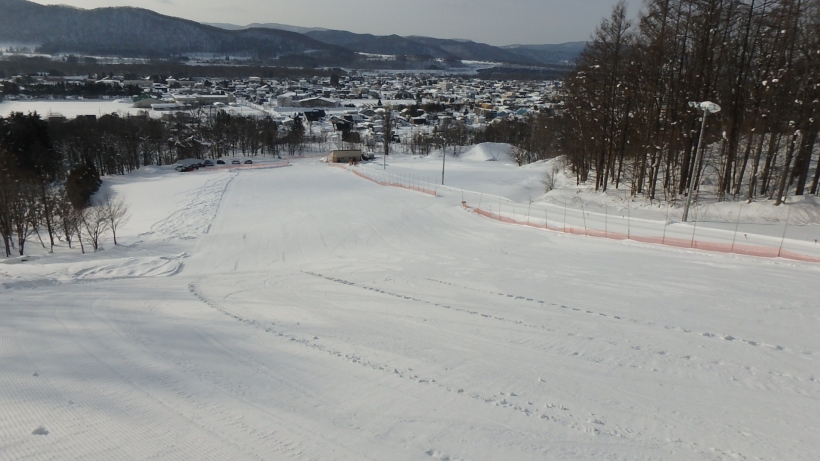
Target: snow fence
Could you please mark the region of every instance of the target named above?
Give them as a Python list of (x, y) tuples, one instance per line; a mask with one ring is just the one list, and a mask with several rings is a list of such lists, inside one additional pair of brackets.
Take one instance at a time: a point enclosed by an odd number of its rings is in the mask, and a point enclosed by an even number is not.
[[(605, 226), (604, 230), (592, 228), (586, 225), (578, 226), (567, 219), (566, 207), (564, 211), (562, 224), (558, 225), (551, 224), (547, 214), (544, 219), (530, 217), (529, 212), (524, 218), (514, 211), (502, 211), (500, 205), (496, 212), (475, 207), (468, 206), (466, 201), (462, 201), (462, 206), (472, 212), (485, 217), (505, 223), (524, 226), (577, 235), (618, 240), (628, 240), (652, 244), (656, 244), (682, 248), (769, 258), (781, 258), (807, 262), (820, 263), (820, 257), (786, 249), (783, 246), (786, 238), (780, 239), (780, 245), (776, 247), (772, 246), (752, 245), (738, 242), (738, 233), (736, 229), (730, 241), (701, 240), (696, 237), (697, 226), (692, 226), (691, 238), (683, 238), (679, 236), (668, 236), (667, 223), (663, 222), (663, 231), (660, 236), (656, 235), (641, 235), (632, 231), (631, 227), (628, 223), (627, 232), (611, 231)], [(627, 222), (636, 221), (647, 222), (644, 220), (636, 220), (627, 218)], [(748, 235), (744, 233), (742, 238), (749, 239)], [(647, 227), (635, 226), (642, 230)], [(585, 211), (581, 210), (582, 216)]]
[(437, 196), (437, 186), (426, 178), (398, 175), (377, 170), (373, 170), (357, 168), (347, 168), (348, 165), (335, 163), (330, 163), (330, 165), (345, 169), (360, 177), (380, 185), (385, 186), (398, 187), (419, 192), (433, 196)]
[[(739, 223), (734, 223), (733, 231), (706, 228), (698, 229), (698, 222), (671, 224), (668, 219), (663, 222), (632, 217), (627, 207), (626, 214), (592, 213), (584, 209), (569, 208), (566, 204), (554, 210), (550, 218), (549, 208), (536, 209), (537, 217), (532, 213), (534, 204), (525, 205), (503, 201), (501, 197), (492, 197), (498, 201), (494, 212), (492, 204), (483, 206), (481, 201), (490, 198), (483, 194), (461, 191), (462, 197), (466, 194), (475, 196), (480, 200), (477, 207), (468, 206), (466, 201), (462, 201), (463, 207), (479, 215), (505, 223), (570, 234), (618, 240), (626, 240), (682, 248), (769, 258), (781, 258), (798, 261), (820, 263), (820, 247), (816, 238), (813, 242), (786, 238), (788, 224), (784, 223), (782, 238), (741, 231)], [(399, 187), (438, 197), (438, 185), (425, 178), (392, 174), (385, 171), (357, 168), (347, 164), (329, 164), (347, 170), (358, 176), (383, 186)], [(527, 209), (526, 214), (518, 213), (523, 208)], [(508, 208), (503, 210), (502, 203)]]
[(291, 166), (290, 161), (281, 161), (283, 162), (267, 163), (244, 164), (240, 165), (232, 165), (228, 168), (233, 169), (270, 169)]

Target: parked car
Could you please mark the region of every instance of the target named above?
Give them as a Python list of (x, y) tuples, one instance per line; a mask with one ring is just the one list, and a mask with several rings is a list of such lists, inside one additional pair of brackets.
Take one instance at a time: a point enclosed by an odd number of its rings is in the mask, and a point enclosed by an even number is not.
[(207, 167), (210, 166), (214, 166), (214, 165), (213, 161), (209, 160), (205, 160), (203, 164), (203, 166)]
[(251, 164), (253, 163), (251, 159), (248, 159), (244, 161), (244, 164)]
[(366, 152), (362, 154), (362, 160), (365, 161), (374, 160), (375, 158), (375, 154), (371, 152)]
[(237, 165), (241, 163), (240, 160), (236, 159), (235, 159), (231, 161), (231, 164), (237, 164)]
[(220, 159), (219, 158), (216, 162), (216, 164), (223, 165), (225, 164), (225, 161)]

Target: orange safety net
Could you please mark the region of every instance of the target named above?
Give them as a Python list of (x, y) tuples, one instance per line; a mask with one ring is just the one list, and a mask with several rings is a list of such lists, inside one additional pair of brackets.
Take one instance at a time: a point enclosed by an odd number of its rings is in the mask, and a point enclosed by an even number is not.
[(620, 240), (630, 240), (645, 243), (654, 244), (716, 252), (739, 254), (751, 256), (773, 258), (780, 258), (808, 262), (820, 263), (820, 258), (778, 248), (702, 241), (667, 237), (655, 237), (642, 236), (567, 226), (557, 227), (518, 221), (513, 217), (506, 216), (477, 208), (469, 207), (466, 202), (462, 202), (463, 207), (477, 214), (491, 219), (510, 224), (521, 225), (553, 231), (571, 234)]
[(399, 187), (431, 195), (435, 197), (438, 193), (434, 190), (432, 190), (425, 186), (426, 183), (418, 182), (414, 181), (411, 179), (399, 177), (391, 179), (377, 179), (369, 176), (360, 170), (356, 169), (350, 169), (358, 177), (366, 179), (382, 186)]

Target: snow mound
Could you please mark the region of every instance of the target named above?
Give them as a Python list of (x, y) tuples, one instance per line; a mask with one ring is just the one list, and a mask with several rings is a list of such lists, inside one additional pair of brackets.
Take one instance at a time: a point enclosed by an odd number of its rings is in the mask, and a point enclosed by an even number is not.
[(491, 143), (487, 142), (476, 145), (460, 156), (463, 160), (472, 161), (497, 161), (506, 157), (511, 145), (506, 143)]

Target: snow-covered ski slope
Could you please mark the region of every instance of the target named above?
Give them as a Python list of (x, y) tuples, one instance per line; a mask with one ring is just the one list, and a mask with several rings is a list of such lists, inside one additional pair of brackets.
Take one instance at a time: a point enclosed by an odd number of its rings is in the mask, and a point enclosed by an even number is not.
[(132, 218), (118, 236), (124, 245), (84, 256), (68, 251), (0, 262), (0, 460), (225, 459), (314, 460), (820, 460), (820, 339), (816, 264), (704, 252), (562, 234), (495, 222), (464, 210), (457, 192), (442, 189), (438, 197), (374, 184), (344, 170), (305, 159), (288, 168), (178, 173), (153, 168), (106, 182), (130, 204)]

